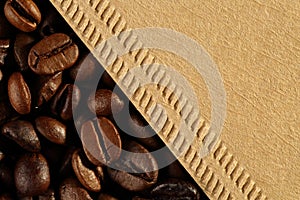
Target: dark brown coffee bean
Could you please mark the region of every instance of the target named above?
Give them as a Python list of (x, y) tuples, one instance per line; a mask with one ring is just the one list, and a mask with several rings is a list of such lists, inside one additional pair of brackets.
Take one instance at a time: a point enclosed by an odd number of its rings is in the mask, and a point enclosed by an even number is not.
[(72, 158), (73, 154), (75, 151), (76, 150), (75, 147), (71, 147), (67, 149), (60, 164), (59, 163), (59, 168), (58, 170), (59, 176), (64, 178), (70, 176), (72, 171), (73, 171), (72, 164)]
[(7, 1), (4, 8), (4, 12), (7, 19), (14, 26), (22, 31), (26, 32), (30, 32), (36, 29), (41, 20), (41, 14), (38, 8), (35, 3), (31, 0), (7, 0)]
[[(98, 167), (98, 169), (99, 170), (91, 169), (93, 168), (87, 166), (87, 161), (82, 151), (81, 150), (77, 150), (73, 153), (72, 160), (72, 166), (75, 173), (77, 177), (80, 182), (87, 190), (95, 192), (99, 192), (100, 191), (102, 187), (103, 171), (101, 167)], [(102, 174), (98, 174), (98, 170), (99, 172)]]
[(0, 196), (0, 200), (13, 200), (13, 198), (10, 194), (6, 193), (7, 194), (1, 194)]
[(102, 193), (101, 193), (98, 198), (98, 200), (118, 200), (118, 199), (108, 194)]
[(144, 147), (137, 143), (132, 141), (124, 145), (124, 149), (130, 152), (123, 151), (121, 156), (119, 160), (114, 164), (119, 170), (108, 168), (108, 173), (112, 180), (119, 184), (124, 188), (131, 191), (141, 191), (147, 189), (153, 185), (157, 182), (158, 174), (158, 167), (155, 159)]
[(47, 102), (52, 98), (57, 91), (62, 82), (62, 72), (58, 72), (58, 73), (54, 75), (44, 76), (40, 76), (36, 83), (37, 89), (37, 105), (38, 107)]
[(188, 178), (188, 176), (185, 170), (179, 162), (179, 161), (175, 160), (177, 161), (175, 161), (171, 164), (168, 167), (167, 165), (167, 169), (168, 177), (173, 178), (177, 178), (184, 179)]
[(200, 194), (197, 189), (194, 185), (186, 181), (178, 179), (167, 179), (155, 186), (151, 191), (151, 198), (162, 200), (179, 200), (184, 199), (199, 200), (200, 198)]
[(97, 61), (91, 53), (86, 54), (88, 55), (83, 56), (79, 62), (73, 67), (70, 69), (69, 74), (72, 80), (81, 81), (86, 81), (93, 78), (96, 74), (99, 67), (100, 69), (100, 66)]
[(34, 128), (30, 122), (21, 120), (17, 120), (6, 123), (2, 126), (1, 130), (2, 134), (16, 142), (19, 145), (26, 150), (32, 152), (38, 152), (42, 149), (41, 148), (40, 142), (34, 129)]
[(123, 108), (124, 106), (124, 102), (120, 99), (118, 95), (114, 93), (110, 90), (104, 89), (98, 89), (95, 94), (91, 94), (88, 100), (88, 106), (90, 110), (98, 116), (107, 116), (112, 114), (112, 112), (116, 113), (120, 112)]
[(21, 73), (18, 72), (14, 72), (10, 77), (8, 81), (8, 96), (11, 104), (14, 109), (20, 114), (26, 114), (30, 113), (31, 107), (31, 94), (27, 84), (24, 79)]
[(4, 161), (0, 163), (0, 187), (1, 185), (0, 191), (1, 193), (1, 189), (3, 191), (8, 191), (12, 189), (14, 185), (13, 172), (13, 167), (8, 163)]
[(119, 158), (121, 153), (122, 148), (121, 139), (119, 134), (116, 128), (111, 121), (103, 117), (98, 117), (100, 118), (88, 121), (82, 125), (80, 134), (84, 150), (88, 158), (93, 164), (98, 165), (107, 165), (113, 162)]
[(88, 193), (85, 189), (81, 187), (79, 182), (75, 179), (70, 178), (65, 180), (64, 180), (59, 189), (60, 199), (63, 200), (92, 200), (91, 196)]
[(46, 138), (50, 141), (57, 144), (64, 144), (66, 141), (66, 126), (57, 120), (49, 117), (43, 116), (41, 116), (35, 119), (36, 129)]
[(46, 192), (41, 195), (40, 195), (36, 198), (39, 200), (53, 200), (57, 199), (55, 197), (55, 193), (53, 189), (48, 189)]
[(162, 147), (162, 144), (160, 144), (158, 139), (153, 129), (151, 128), (143, 117), (142, 115), (135, 111), (130, 112), (130, 117), (128, 120), (128, 124), (131, 130), (132, 130), (131, 135), (135, 137), (140, 143), (154, 150), (158, 149)]
[(104, 85), (111, 89), (112, 89), (114, 88), (116, 84), (115, 82), (108, 73), (109, 72), (105, 71), (103, 73), (100, 81), (104, 83)]
[(14, 176), (15, 180), (15, 183), (17, 190), (21, 196), (32, 196), (39, 195), (43, 193), (48, 189), (50, 182), (50, 176), (48, 164), (46, 160), (41, 154), (37, 154), (33, 153), (34, 154), (27, 154), (21, 157), (17, 162), (15, 168)]
[[(9, 47), (10, 47), (10, 40), (8, 39), (0, 39), (0, 67), (4, 65), (6, 56), (7, 56)], [(2, 30), (2, 27), (1, 28)]]
[(0, 82), (3, 78), (3, 74), (1, 69), (0, 72)]
[(20, 33), (16, 35), (16, 38), (14, 44), (14, 57), (19, 67), (20, 71), (26, 71), (29, 69), (28, 62), (28, 54), (35, 41), (35, 39), (33, 36), (26, 33)]
[(79, 55), (79, 50), (76, 44), (73, 43), (70, 37), (62, 33), (55, 33), (43, 39), (32, 47), (29, 53), (28, 60), (28, 64), (31, 69), (37, 74), (54, 74), (58, 72), (66, 69), (72, 66), (76, 61)]
[(51, 105), (51, 109), (52, 113), (53, 113), (60, 116), (63, 120), (69, 120), (73, 118), (73, 110), (74, 108), (75, 110), (79, 103), (80, 99), (80, 92), (79, 88), (75, 85), (71, 84), (64, 84), (66, 85), (62, 86), (54, 97), (53, 101)]
[(3, 152), (0, 150), (0, 163), (4, 158), (5, 156)]

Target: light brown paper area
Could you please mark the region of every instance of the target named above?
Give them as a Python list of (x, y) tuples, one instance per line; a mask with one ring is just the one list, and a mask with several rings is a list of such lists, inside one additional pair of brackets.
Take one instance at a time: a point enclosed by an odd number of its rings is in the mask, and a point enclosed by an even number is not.
[[(300, 89), (300, 2), (295, 0), (283, 1), (196, 1), (169, 1), (165, 0), (144, 2), (133, 0), (110, 0), (96, 0), (85, 3), (75, 0), (53, 0), (54, 4), (62, 14), (66, 12), (64, 16), (77, 33), (87, 45), (91, 49), (96, 42), (86, 42), (90, 31), (83, 32), (88, 25), (83, 16), (90, 19), (99, 28), (94, 32), (100, 34), (102, 40), (108, 38), (112, 35), (128, 28), (159, 27), (169, 28), (185, 34), (194, 39), (207, 50), (217, 65), (223, 79), (227, 95), (227, 117), (220, 140), (211, 154), (203, 159), (199, 159), (193, 150), (179, 160), (211, 199), (300, 199), (300, 124), (299, 119), (300, 107), (299, 103)], [(210, 119), (210, 100), (204, 83), (200, 81), (199, 88), (199, 77), (192, 76), (191, 67), (185, 62), (167, 53), (151, 50), (150, 54), (154, 56), (156, 60), (173, 67), (184, 75), (196, 89), (202, 115), (205, 120)], [(107, 69), (117, 81), (117, 76), (112, 73), (113, 70)], [(124, 56), (124, 60), (129, 63), (135, 63)], [(113, 24), (117, 24), (115, 29), (111, 28)], [(92, 8), (98, 9), (98, 15)]]

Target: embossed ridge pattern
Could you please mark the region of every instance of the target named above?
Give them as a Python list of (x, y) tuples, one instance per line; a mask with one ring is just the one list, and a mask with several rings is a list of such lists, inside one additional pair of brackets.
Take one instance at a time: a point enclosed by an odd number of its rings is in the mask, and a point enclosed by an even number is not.
[[(106, 43), (103, 47), (94, 52), (95, 56), (101, 56), (101, 58), (109, 61), (113, 64), (107, 69), (110, 75), (117, 80), (123, 80), (119, 85), (123, 91), (128, 91), (133, 94), (132, 101), (144, 115), (148, 114), (152, 122), (162, 128), (159, 135), (164, 142), (172, 149), (180, 150), (184, 146), (185, 141), (181, 139), (176, 124), (168, 117), (161, 121), (161, 111), (153, 95), (139, 84), (138, 80), (129, 70), (129, 66), (142, 66), (147, 75), (151, 80), (158, 79), (158, 82), (168, 87), (155, 86), (162, 96), (164, 101), (183, 118), (190, 127), (191, 131), (195, 133), (196, 137), (185, 153), (179, 160), (195, 180), (205, 191), (210, 198), (217, 199), (236, 199), (263, 200), (268, 199), (261, 189), (251, 178), (250, 174), (238, 162), (230, 152), (222, 141), (218, 141), (213, 151), (210, 155), (213, 159), (217, 168), (209, 166), (205, 159), (200, 158), (197, 152), (201, 144), (205, 137), (209, 132), (209, 125), (197, 114), (192, 114), (193, 109), (188, 107), (186, 98), (182, 95), (174, 98), (174, 93), (167, 91), (166, 88), (179, 89), (176, 85), (161, 67), (154, 67), (156, 62), (156, 58), (150, 54), (148, 50), (140, 48), (144, 45), (136, 37), (130, 33), (119, 35), (118, 39), (125, 48), (129, 50), (139, 47), (139, 51), (134, 51), (130, 54), (131, 60), (124, 60), (120, 58), (110, 45)], [(90, 50), (93, 51), (103, 40), (120, 33), (128, 28), (125, 20), (109, 0), (89, 0), (85, 2), (78, 0), (51, 0), (52, 3)], [(200, 119), (200, 124), (198, 128), (196, 122)], [(174, 143), (174, 147), (170, 147), (169, 143)], [(180, 106), (179, 102), (185, 102)], [(152, 107), (151, 113), (147, 113)]]

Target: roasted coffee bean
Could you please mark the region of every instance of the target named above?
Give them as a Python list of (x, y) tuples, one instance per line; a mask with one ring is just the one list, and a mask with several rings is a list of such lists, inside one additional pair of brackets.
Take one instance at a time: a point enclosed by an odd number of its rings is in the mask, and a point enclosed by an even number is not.
[(168, 177), (173, 178), (187, 179), (188, 177), (185, 170), (184, 169), (179, 162), (179, 161), (175, 160), (177, 161), (175, 161), (166, 168), (167, 170)]
[(40, 194), (37, 198), (37, 200), (53, 200), (57, 199), (55, 197), (55, 193), (53, 189), (48, 189), (46, 192), (41, 195)]
[(164, 200), (178, 200), (185, 199), (198, 200), (200, 199), (200, 195), (196, 187), (190, 183), (186, 181), (178, 179), (167, 179), (156, 185), (151, 191), (151, 197), (155, 199)]
[(15, 169), (14, 175), (15, 183), (18, 193), (22, 196), (32, 196), (39, 195), (43, 193), (48, 189), (50, 182), (50, 176), (48, 164), (45, 158), (40, 154), (32, 153), (34, 154), (26, 154), (19, 159), (16, 164)]
[(75, 85), (71, 84), (65, 84), (57, 93), (54, 98), (51, 107), (52, 113), (53, 113), (60, 116), (63, 120), (69, 120), (73, 118), (73, 109), (77, 109), (76, 108), (79, 103), (80, 99), (80, 92), (79, 88)]
[(0, 72), (0, 82), (3, 78), (3, 74), (1, 69)]
[(75, 147), (71, 147), (67, 149), (60, 164), (59, 163), (59, 167), (58, 172), (59, 176), (64, 178), (70, 176), (73, 169), (72, 166), (72, 160), (73, 154), (76, 150)]
[(144, 145), (154, 150), (161, 148), (163, 144), (160, 144), (159, 141), (155, 135), (156, 135), (153, 129), (152, 129), (141, 115), (135, 111), (131, 111), (130, 114), (130, 118), (128, 118), (128, 124), (130, 128), (131, 131), (132, 129), (131, 135), (135, 137), (136, 137), (137, 140)]
[(6, 193), (7, 194), (1, 194), (0, 196), (0, 200), (13, 200), (13, 198), (10, 194)]
[(79, 182), (75, 179), (70, 178), (65, 180), (64, 180), (59, 189), (60, 199), (63, 200), (92, 200), (91, 196), (88, 193), (85, 189), (81, 187)]
[(31, 94), (27, 84), (24, 79), (21, 73), (18, 72), (14, 72), (10, 77), (8, 81), (8, 96), (11, 104), (14, 109), (20, 114), (26, 114), (30, 113), (31, 107)]
[(88, 121), (82, 125), (80, 135), (84, 150), (88, 158), (93, 164), (98, 165), (106, 165), (112, 163), (120, 157), (122, 148), (121, 139), (119, 133), (114, 125), (111, 121), (104, 117), (100, 117), (93, 120)]
[(29, 70), (28, 61), (28, 54), (35, 41), (36, 37), (35, 39), (33, 36), (26, 33), (20, 33), (16, 35), (16, 38), (14, 44), (14, 57), (19, 67), (20, 71), (25, 71)]
[(73, 67), (70, 69), (69, 74), (72, 80), (75, 80), (80, 82), (90, 80), (94, 78), (94, 77), (98, 78), (97, 73), (99, 70), (100, 72), (100, 66), (97, 61), (91, 53), (86, 54), (88, 55), (83, 56), (81, 60)]
[(41, 148), (40, 142), (34, 129), (34, 128), (30, 122), (21, 120), (16, 120), (7, 123), (2, 126), (1, 131), (2, 134), (14, 141), (23, 148), (28, 151), (33, 152), (39, 152)]
[(41, 116), (35, 119), (35, 124), (38, 131), (46, 138), (50, 141), (57, 144), (64, 144), (66, 141), (66, 126), (57, 120), (49, 117), (43, 116)]
[(32, 71), (39, 75), (53, 74), (71, 67), (76, 61), (79, 55), (79, 50), (76, 44), (73, 43), (70, 37), (65, 34), (61, 33), (55, 33), (43, 39), (32, 47), (29, 53), (28, 58), (28, 64)]
[[(7, 56), (9, 47), (10, 47), (10, 40), (8, 39), (0, 39), (0, 67), (4, 65), (6, 56)], [(1, 26), (0, 30), (2, 28)]]
[(10, 163), (4, 161), (0, 163), (0, 183), (1, 189), (0, 187), (0, 192), (3, 191), (8, 191), (12, 190), (12, 189), (14, 185), (13, 172), (13, 168), (10, 164)]
[(72, 160), (72, 166), (75, 173), (77, 177), (80, 182), (87, 190), (95, 192), (99, 192), (100, 191), (102, 187), (103, 171), (101, 167), (96, 167), (99, 169), (91, 169), (93, 168), (86, 166), (89, 164), (88, 163), (82, 151), (81, 150), (77, 150), (73, 153)]
[(102, 193), (101, 193), (98, 198), (98, 200), (118, 200), (118, 199), (108, 194)]
[(2, 161), (4, 157), (5, 157), (3, 152), (0, 150), (0, 163)]
[(155, 159), (144, 147), (139, 144), (132, 141), (124, 145), (124, 149), (129, 152), (123, 151), (121, 156), (119, 160), (115, 164), (118, 170), (112, 168), (108, 168), (108, 173), (112, 180), (119, 184), (124, 188), (131, 191), (139, 191), (144, 190), (152, 186), (157, 182), (158, 174), (158, 167)]
[(36, 82), (37, 90), (37, 95), (36, 93), (37, 99), (36, 106), (40, 107), (42, 104), (48, 102), (54, 95), (57, 91), (62, 82), (62, 72), (55, 73), (57, 74), (46, 76), (40, 76)]
[(112, 89), (114, 88), (116, 84), (115, 82), (108, 73), (109, 72), (104, 71), (103, 73), (100, 81), (104, 83), (104, 85), (111, 89)]
[(4, 12), (7, 19), (10, 23), (20, 30), (25, 32), (29, 32), (34, 31), (37, 27), (41, 20), (41, 14), (38, 8), (35, 3), (31, 0), (7, 0), (7, 1), (4, 8)]
[(123, 108), (124, 107), (124, 103), (119, 97), (119, 96), (110, 90), (104, 89), (98, 89), (95, 94), (91, 94), (89, 97), (88, 102), (88, 106), (90, 110), (98, 116), (107, 116), (112, 114), (112, 112), (116, 113), (120, 112)]

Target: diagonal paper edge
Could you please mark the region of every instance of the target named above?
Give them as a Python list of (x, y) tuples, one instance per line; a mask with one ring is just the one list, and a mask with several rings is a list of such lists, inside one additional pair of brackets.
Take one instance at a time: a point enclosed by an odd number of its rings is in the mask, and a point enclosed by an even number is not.
[[(180, 162), (197, 183), (211, 199), (268, 199), (261, 188), (255, 182), (245, 168), (238, 161), (226, 146), (223, 141), (218, 141), (211, 154), (204, 158), (199, 158), (195, 145), (190, 146), (184, 156), (179, 158)], [(88, 3), (76, 0), (50, 0), (55, 7), (85, 44), (91, 52), (105, 39), (113, 35), (120, 33), (128, 28), (125, 20), (109, 0), (89, 0)], [(113, 62), (112, 66), (108, 72), (116, 81), (120, 80), (120, 76), (124, 75), (128, 70), (128, 65), (140, 65), (146, 63), (155, 63), (156, 58), (143, 48), (131, 55), (132, 60), (126, 62), (118, 58)], [(137, 92), (131, 100), (140, 112), (145, 116), (146, 108), (153, 105), (157, 104), (154, 100), (153, 96), (147, 90)], [(158, 134), (163, 141), (169, 146), (170, 139), (176, 137), (176, 130), (174, 122), (168, 121), (163, 129), (163, 132)], [(203, 140), (208, 133), (209, 126), (202, 118), (203, 124), (198, 129), (201, 133), (198, 134), (197, 140)], [(112, 56), (111, 47), (105, 45), (101, 52), (109, 52), (104, 55), (108, 58)], [(122, 39), (125, 41), (135, 40), (131, 45), (140, 45), (136, 39), (129, 35)], [(134, 78), (129, 82), (118, 85), (122, 88), (129, 87), (134, 84)]]

